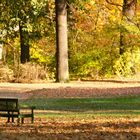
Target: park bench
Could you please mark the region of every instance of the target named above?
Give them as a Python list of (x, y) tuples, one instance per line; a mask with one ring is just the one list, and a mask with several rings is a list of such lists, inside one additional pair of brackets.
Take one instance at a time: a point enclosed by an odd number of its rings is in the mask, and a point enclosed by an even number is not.
[(19, 104), (19, 100), (16, 98), (0, 98), (0, 117), (6, 117), (8, 118), (7, 122), (10, 122), (10, 119), (13, 123), (14, 122), (14, 118), (17, 118), (18, 125), (20, 122), (21, 119), (21, 123), (24, 123), (24, 118), (31, 118), (31, 121), (33, 124), (34, 120), (34, 111), (35, 107), (20, 107)]

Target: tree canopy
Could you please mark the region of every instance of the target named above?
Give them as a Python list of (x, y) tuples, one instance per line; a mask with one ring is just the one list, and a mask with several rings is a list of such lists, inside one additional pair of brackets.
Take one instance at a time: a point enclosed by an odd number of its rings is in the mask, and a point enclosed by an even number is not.
[[(66, 0), (66, 6), (67, 16), (68, 50), (66, 51), (68, 54), (68, 60), (62, 60), (59, 63), (62, 62), (62, 65), (67, 61), (67, 68), (69, 65), (69, 74), (70, 80), (77, 79), (87, 79), (94, 80), (92, 79), (112, 78), (118, 76), (121, 78), (126, 77), (136, 77), (140, 71), (140, 49), (139, 45), (140, 31), (140, 13), (139, 0), (118, 0), (114, 1), (110, 0)], [(7, 69), (5, 76), (1, 74), (2, 79), (5, 80), (19, 81), (26, 78), (31, 80), (36, 79), (41, 79), (52, 80), (56, 79), (58, 64), (56, 57), (57, 52), (56, 45), (57, 32), (56, 27), (56, 12), (55, 6), (58, 1), (50, 0), (1, 0), (0, 5), (0, 44), (2, 44), (2, 50), (3, 56), (0, 70), (3, 71), (3, 68)], [(35, 71), (30, 71), (31, 67)], [(64, 34), (63, 38), (67, 36)], [(63, 53), (64, 49), (61, 50)]]

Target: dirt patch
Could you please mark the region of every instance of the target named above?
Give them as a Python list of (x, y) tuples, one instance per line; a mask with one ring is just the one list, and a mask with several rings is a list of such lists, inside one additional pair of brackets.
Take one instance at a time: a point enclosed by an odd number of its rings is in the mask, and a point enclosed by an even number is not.
[(61, 83), (55, 83), (35, 84), (26, 84), (6, 83), (1, 83), (0, 86), (0, 97), (16, 97), (22, 99), (24, 99), (34, 97), (42, 97), (52, 98), (75, 97), (86, 97), (105, 96), (118, 96), (124, 95), (122, 96), (129, 95), (136, 95), (140, 94), (140, 83), (138, 82), (131, 82), (107, 81), (103, 81), (101, 82), (81, 82)]

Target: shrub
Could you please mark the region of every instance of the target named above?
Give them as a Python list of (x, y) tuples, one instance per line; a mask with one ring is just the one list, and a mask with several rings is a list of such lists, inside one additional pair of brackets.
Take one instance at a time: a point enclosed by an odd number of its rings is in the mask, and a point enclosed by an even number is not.
[(122, 55), (120, 57), (116, 62), (114, 66), (115, 70), (115, 73), (118, 75), (116, 76), (123, 77), (130, 77), (136, 74), (137, 74), (140, 69), (140, 57), (139, 53), (140, 53), (138, 50), (133, 51), (135, 52), (129, 52), (131, 51), (127, 52), (129, 51), (126, 52)]
[(0, 81), (3, 82), (8, 82), (13, 80), (13, 70), (12, 70), (6, 65), (1, 64), (0, 67)]
[(14, 72), (15, 82), (29, 82), (40, 81), (40, 80), (42, 81), (47, 79), (48, 81), (49, 77), (48, 72), (46, 67), (45, 69), (45, 67), (38, 64), (32, 63), (27, 63), (25, 64), (21, 64), (16, 67), (15, 66)]

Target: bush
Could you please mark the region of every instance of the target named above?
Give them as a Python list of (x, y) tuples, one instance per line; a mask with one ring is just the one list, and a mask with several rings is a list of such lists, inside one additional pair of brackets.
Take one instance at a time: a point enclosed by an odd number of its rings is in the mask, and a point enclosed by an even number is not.
[(46, 67), (45, 69), (45, 67), (38, 64), (32, 63), (28, 63), (24, 64), (21, 64), (16, 67), (15, 66), (14, 73), (15, 82), (31, 82), (38, 81), (39, 83), (40, 79), (42, 81), (47, 79), (48, 81), (49, 77), (48, 72)]
[(131, 52), (130, 51), (125, 53), (121, 56), (120, 57), (116, 62), (114, 66), (116, 75), (120, 77), (129, 77), (133, 76), (139, 72), (140, 68), (140, 57), (139, 53), (140, 53), (137, 49), (137, 52), (136, 49), (133, 53)]
[(13, 80), (13, 70), (12, 70), (6, 65), (5, 67), (2, 63), (0, 66), (0, 81), (3, 82), (8, 82)]

